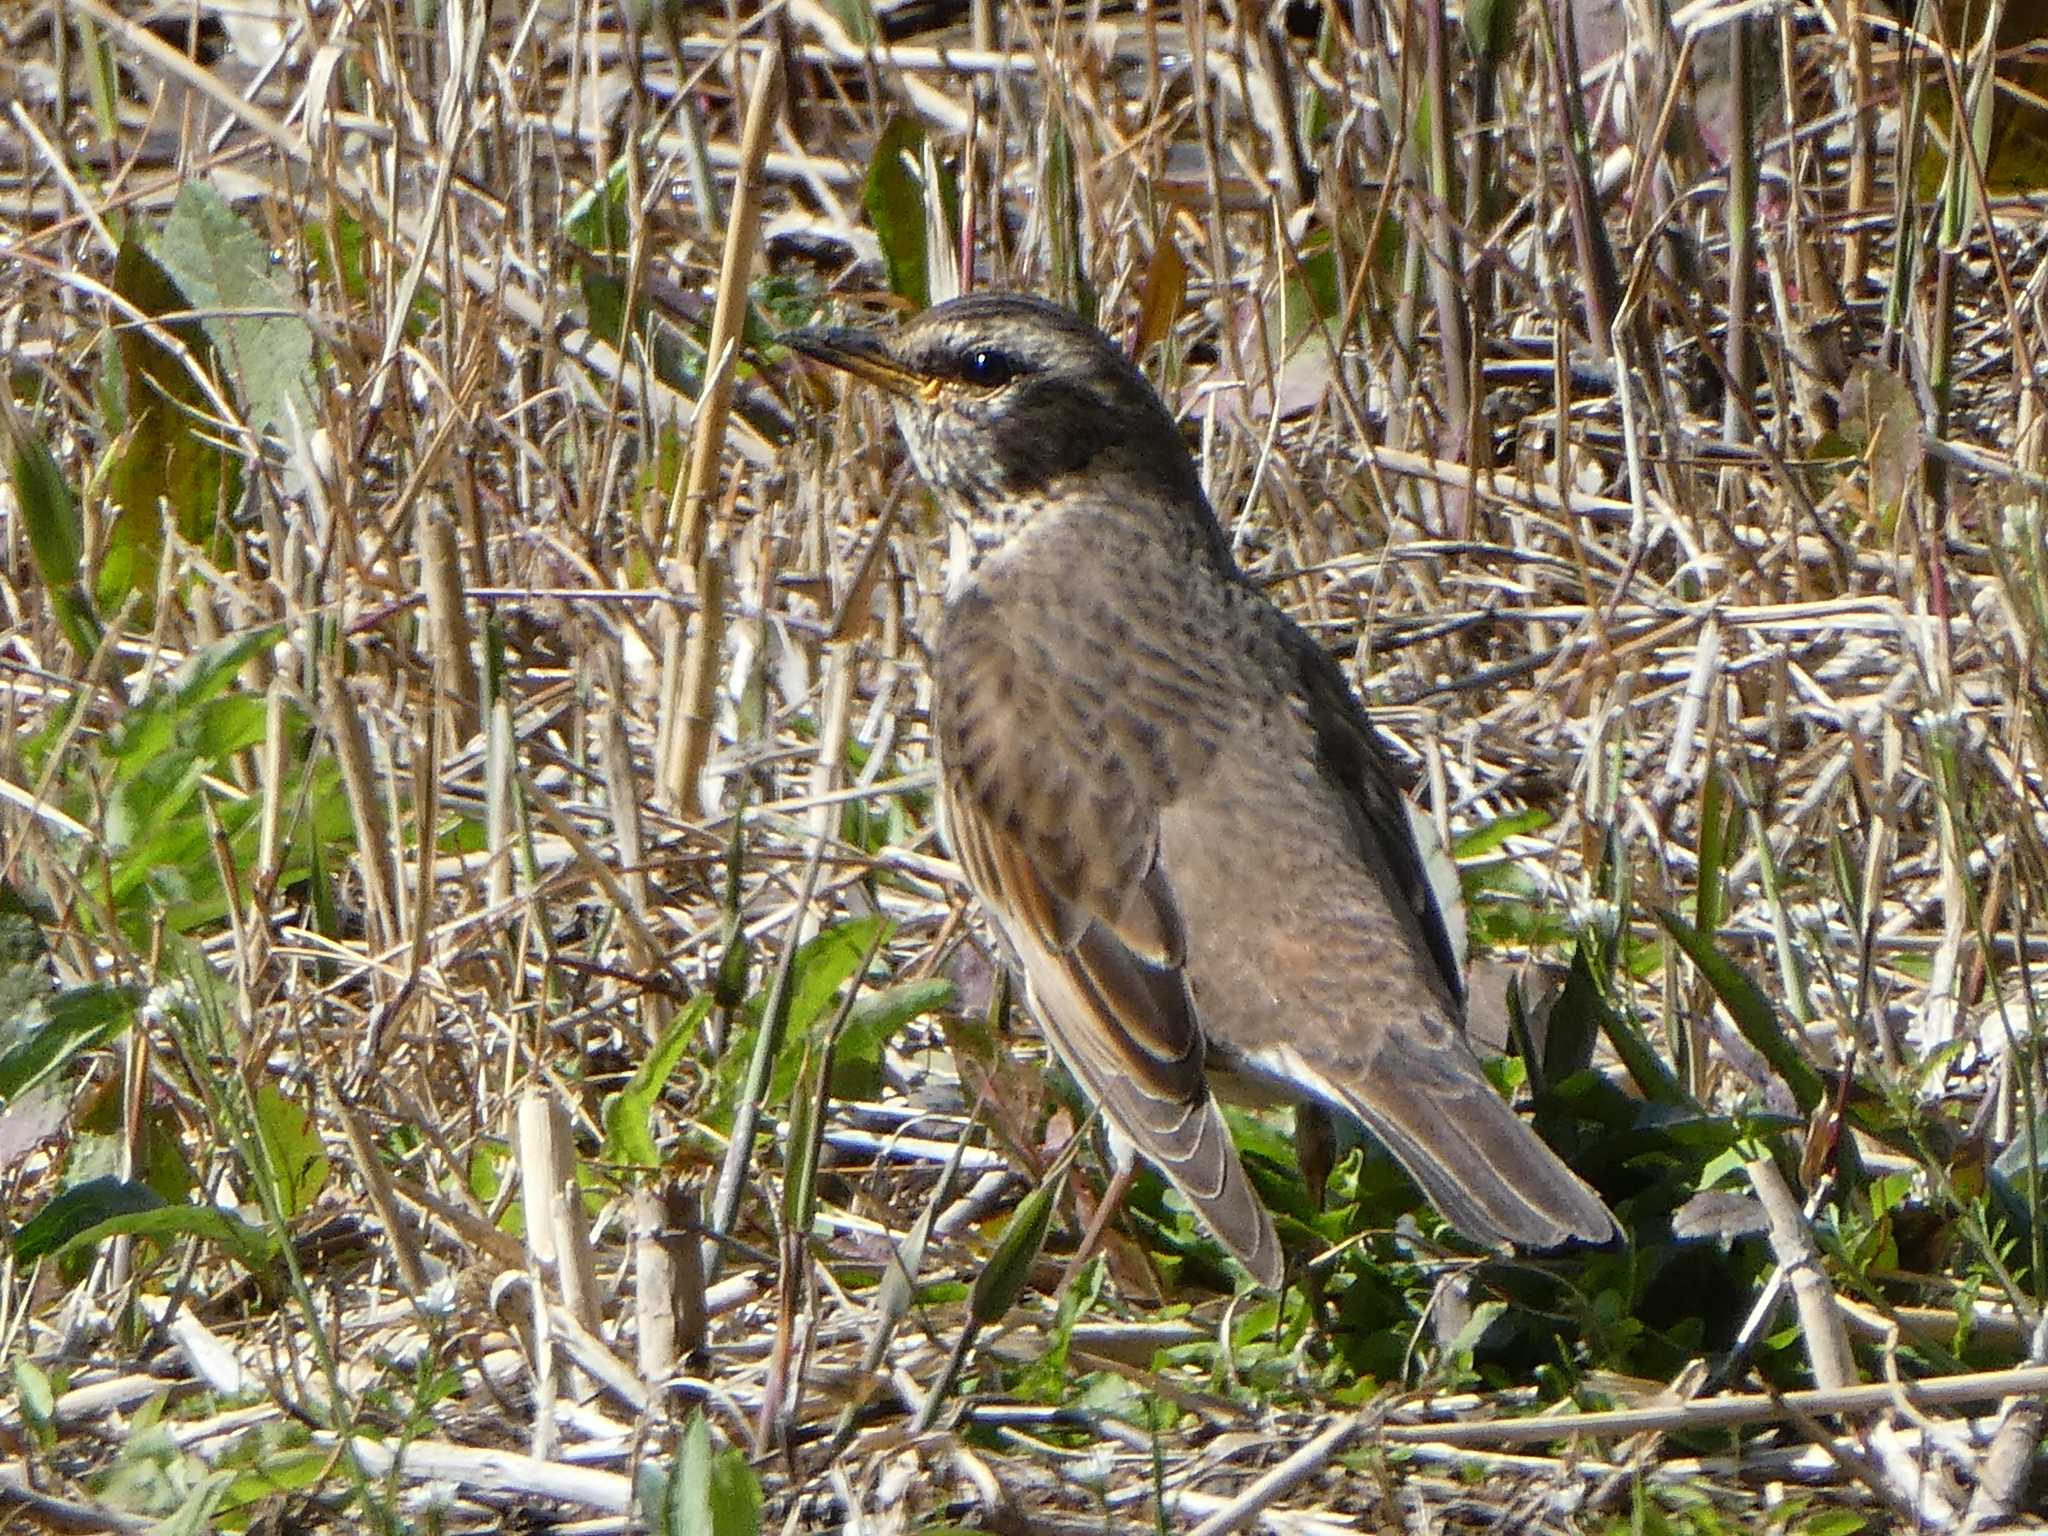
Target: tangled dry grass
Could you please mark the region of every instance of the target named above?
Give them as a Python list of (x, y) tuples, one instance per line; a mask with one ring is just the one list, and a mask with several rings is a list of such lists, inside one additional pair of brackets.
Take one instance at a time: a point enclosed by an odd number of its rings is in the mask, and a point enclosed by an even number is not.
[[(2029, 180), (2025, 18), (1982, 48), (1958, 9), (1909, 28), (1859, 2), (1700, 15), (1603, 65), (1615, 13), (1580, 9), (1576, 72), (1553, 14), (1504, 6), (963, 7), (800, 1), (715, 14), (680, 7), (50, 4), (4, 12), (0, 319), (9, 370), (0, 818), (8, 943), (0, 1127), (10, 1244), (0, 1275), (0, 1530), (1513, 1530), (1985, 1528), (2030, 1523), (2044, 1374), (2039, 1168), (2044, 778), (2040, 227)], [(1073, 1291), (1017, 1238), (1040, 1215), (1056, 1255), (1099, 1188), (1092, 1149), (1062, 1183), (1079, 1111), (1018, 1030), (931, 820), (920, 649), (940, 588), (941, 540), (871, 409), (791, 374), (772, 334), (820, 314), (943, 295), (961, 272), (1090, 308), (1178, 401), (1243, 564), (1344, 658), (1462, 855), (1481, 965), (1517, 983), (1476, 1022), (1528, 1039), (1545, 1118), (1625, 1219), (1627, 1252), (1525, 1266), (1459, 1255), (1380, 1155), (1354, 1148), (1320, 1214), (1292, 1191), (1285, 1125), (1247, 1118), (1242, 1138), (1318, 1283), (1284, 1298), (1234, 1295), (1221, 1257), (1155, 1187)], [(1982, 140), (1953, 153), (1955, 101), (1982, 105)]]

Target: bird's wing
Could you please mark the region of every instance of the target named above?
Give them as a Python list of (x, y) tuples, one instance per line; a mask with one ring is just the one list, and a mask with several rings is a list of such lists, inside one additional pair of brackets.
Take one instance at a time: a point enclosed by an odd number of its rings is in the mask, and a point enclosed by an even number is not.
[(1364, 717), (1334, 660), (1306, 634), (1290, 627), (1289, 636), (1318, 752), (1326, 770), (1349, 801), (1369, 865), (1382, 887), (1402, 903), (1447, 995), (1462, 1008), (1466, 988), (1457, 948), (1441, 910), (1416, 838), (1409, 804), (1400, 791), (1391, 765), (1371, 723)]
[(1159, 806), (1174, 793), (1173, 751), (1129, 704), (1131, 678), (1082, 674), (1065, 654), (1026, 653), (1028, 645), (1086, 643), (1070, 631), (1059, 640), (1021, 640), (970, 595), (955, 602), (934, 667), (942, 801), (949, 840), (972, 885), (1016, 954), (1046, 1033), (1059, 1055), (1118, 1131), (1155, 1163), (1262, 1284), (1278, 1288), (1282, 1260), (1270, 1217), (1248, 1181), (1204, 1075), (1205, 1040), (1184, 979), (1185, 933), (1159, 857)]
[(1416, 841), (1405, 801), (1375, 735), (1327, 654), (1296, 630), (1300, 685), (1324, 774), (1349, 812), (1369, 883), (1384, 892), (1420, 963), (1430, 967), (1432, 986), (1410, 991), (1391, 988), (1363, 1008), (1355, 995), (1335, 1004), (1332, 1011), (1358, 1022), (1321, 1060), (1304, 1044), (1279, 1046), (1274, 1064), (1358, 1116), (1394, 1153), (1446, 1218), (1467, 1236), (1495, 1246), (1547, 1249), (1574, 1239), (1600, 1243), (1615, 1236), (1614, 1219), (1596, 1195), (1494, 1091), (1463, 1034), (1463, 978)]

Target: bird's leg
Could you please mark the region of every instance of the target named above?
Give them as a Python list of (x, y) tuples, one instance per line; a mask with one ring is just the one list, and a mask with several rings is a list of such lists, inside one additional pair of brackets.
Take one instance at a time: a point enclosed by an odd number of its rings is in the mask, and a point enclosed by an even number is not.
[(1323, 1207), (1328, 1178), (1334, 1166), (1335, 1146), (1334, 1125), (1328, 1110), (1317, 1102), (1305, 1100), (1296, 1105), (1295, 1138), (1297, 1159), (1312, 1208), (1319, 1214)]
[[(1297, 1104), (1295, 1112), (1295, 1140), (1297, 1160), (1313, 1213), (1318, 1215), (1323, 1211), (1328, 1179), (1335, 1162), (1335, 1134), (1334, 1123), (1328, 1110), (1313, 1100), (1304, 1100)], [(1308, 1262), (1299, 1267), (1299, 1275), (1314, 1327), (1323, 1328), (1326, 1311), (1319, 1270)]]

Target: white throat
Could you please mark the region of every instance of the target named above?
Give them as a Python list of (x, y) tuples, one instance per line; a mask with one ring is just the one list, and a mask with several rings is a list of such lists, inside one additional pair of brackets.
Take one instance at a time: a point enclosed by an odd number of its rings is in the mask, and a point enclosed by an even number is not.
[(946, 567), (946, 600), (949, 604), (958, 598), (970, 582), (977, 562), (978, 554), (970, 527), (960, 518), (948, 516), (946, 520), (948, 543)]

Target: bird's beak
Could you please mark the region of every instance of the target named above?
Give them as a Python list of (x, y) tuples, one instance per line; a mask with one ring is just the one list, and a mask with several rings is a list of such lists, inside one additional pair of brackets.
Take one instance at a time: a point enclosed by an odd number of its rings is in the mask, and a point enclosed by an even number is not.
[(851, 374), (896, 396), (915, 397), (922, 393), (927, 381), (895, 359), (878, 332), (851, 328), (813, 328), (786, 332), (779, 338), (783, 344), (806, 357)]

